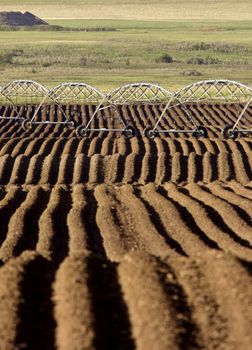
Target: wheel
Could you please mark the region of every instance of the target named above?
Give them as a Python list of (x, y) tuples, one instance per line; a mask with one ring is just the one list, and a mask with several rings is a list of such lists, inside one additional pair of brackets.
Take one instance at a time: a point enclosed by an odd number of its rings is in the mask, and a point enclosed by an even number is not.
[(143, 134), (144, 136), (150, 139), (152, 139), (156, 136), (156, 132), (152, 130), (154, 129), (152, 127), (148, 127), (144, 129)]
[(25, 119), (22, 123), (22, 127), (24, 130), (28, 130), (32, 128), (32, 124), (31, 121), (26, 119), (26, 121)]
[(207, 130), (203, 125), (199, 125), (201, 126), (198, 126), (196, 130), (194, 131), (192, 135), (197, 138), (203, 137), (207, 137)]
[(18, 125), (22, 125), (22, 124), (24, 120), (23, 118), (19, 118), (19, 116), (16, 120)]
[(222, 131), (222, 135), (226, 138), (233, 139), (237, 138), (238, 134), (238, 132), (235, 128), (234, 130), (232, 125), (227, 125)]
[(81, 138), (83, 137), (87, 137), (89, 133), (89, 129), (88, 131), (85, 126), (81, 125), (77, 127), (76, 132), (77, 137)]
[(72, 130), (76, 128), (76, 122), (73, 120), (69, 121), (66, 122), (66, 127), (70, 130)]
[(123, 133), (123, 134), (126, 138), (130, 138), (135, 136), (136, 135), (136, 131), (134, 127), (130, 125), (127, 125), (124, 130)]

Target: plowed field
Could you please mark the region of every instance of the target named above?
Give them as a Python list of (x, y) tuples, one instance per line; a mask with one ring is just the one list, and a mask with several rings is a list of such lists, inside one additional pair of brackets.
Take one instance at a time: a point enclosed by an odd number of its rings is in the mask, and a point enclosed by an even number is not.
[[(0, 121), (0, 350), (28, 349), (71, 350), (97, 349), (140, 350), (192, 349), (249, 350), (252, 345), (252, 293), (251, 284), (252, 260), (252, 139), (245, 134), (235, 140), (223, 140), (220, 129), (233, 122), (241, 105), (190, 105), (196, 121), (208, 127), (209, 138), (196, 139), (189, 135), (162, 135), (152, 140), (140, 136), (144, 127), (153, 124), (163, 106), (125, 106), (120, 109), (121, 117), (135, 126), (139, 132), (138, 137), (127, 139), (119, 134), (93, 132), (89, 138), (77, 139), (75, 133), (60, 126), (40, 125), (26, 132), (14, 121)], [(78, 122), (86, 123), (94, 106), (73, 106), (66, 108), (67, 113)], [(183, 112), (177, 108), (162, 125), (183, 128), (190, 125)], [(94, 121), (94, 126), (118, 125), (118, 119), (109, 117), (107, 110)], [(39, 117), (62, 118), (54, 106), (49, 106)], [(247, 113), (242, 126), (252, 125), (252, 108)], [(12, 111), (9, 107), (0, 109), (0, 114), (11, 115)], [(20, 107), (20, 113), (31, 114), (30, 108)]]

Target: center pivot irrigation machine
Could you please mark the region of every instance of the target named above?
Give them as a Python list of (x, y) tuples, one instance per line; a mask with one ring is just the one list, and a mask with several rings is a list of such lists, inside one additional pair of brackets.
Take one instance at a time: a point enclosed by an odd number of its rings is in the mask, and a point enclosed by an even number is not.
[(16, 80), (9, 83), (1, 88), (0, 93), (1, 105), (8, 105), (12, 112), (7, 115), (0, 116), (0, 119), (14, 120), (21, 124), (27, 119), (27, 112), (31, 112), (35, 105), (40, 104), (41, 100), (48, 94), (48, 90), (40, 84), (34, 81), (28, 80)]
[[(94, 87), (83, 83), (63, 83), (49, 90), (37, 82), (30, 80), (15, 80), (0, 88), (0, 120), (12, 120), (22, 125), (25, 130), (30, 129), (34, 125), (60, 124), (70, 129), (75, 129), (76, 125), (81, 124), (75, 130), (78, 137), (88, 136), (92, 131), (113, 132), (120, 132), (129, 138), (136, 135), (136, 131), (134, 127), (121, 111), (121, 106), (138, 105), (159, 105), (164, 104), (163, 110), (157, 113), (152, 121), (153, 125), (145, 128), (143, 134), (149, 138), (153, 138), (159, 134), (182, 133), (189, 133), (196, 137), (207, 137), (207, 129), (200, 122), (196, 123), (192, 105), (208, 104), (212, 102), (225, 105), (227, 115), (225, 115), (226, 125), (222, 126), (222, 135), (226, 138), (236, 138), (238, 134), (252, 134), (252, 117), (250, 108), (252, 104), (252, 88), (239, 82), (228, 80), (206, 80), (193, 83), (173, 93), (156, 84), (143, 82), (124, 85), (104, 94)], [(90, 105), (86, 124), (83, 126), (82, 111), (85, 105)], [(236, 115), (230, 116), (229, 104), (235, 104)], [(103, 118), (102, 123), (99, 118)]]
[[(74, 118), (74, 111), (71, 111), (70, 115), (71, 121), (67, 115), (66, 110), (67, 106), (71, 105), (82, 104), (81, 105), (90, 103), (93, 104), (97, 104), (104, 96), (100, 91), (93, 87), (84, 83), (63, 83), (48, 91), (47, 95), (46, 95), (37, 108), (31, 120), (27, 121), (26, 124), (29, 128), (33, 124), (45, 123), (56, 124), (63, 124), (67, 126), (70, 130), (76, 128), (76, 121)], [(59, 107), (58, 114), (59, 119), (56, 121), (36, 121), (38, 113), (44, 104), (48, 104), (49, 101), (52, 101)], [(60, 118), (64, 120), (59, 121)]]
[[(88, 136), (91, 131), (120, 132), (121, 132), (128, 138), (132, 137), (136, 135), (136, 131), (134, 127), (126, 122), (126, 121), (120, 114), (118, 110), (119, 106), (140, 104), (147, 103), (149, 104), (154, 103), (160, 103), (167, 100), (171, 93), (166, 90), (158, 85), (149, 83), (141, 82), (143, 83), (138, 83), (128, 84), (115, 89), (105, 95), (98, 105), (86, 126), (81, 125), (76, 129), (77, 137), (83, 137)], [(92, 127), (94, 120), (98, 115), (98, 113), (106, 109), (109, 109), (113, 120), (111, 127), (104, 128), (100, 128)], [(119, 123), (115, 123), (116, 119)]]
[(225, 138), (230, 138), (235, 139), (238, 135), (238, 133), (252, 133), (251, 120), (249, 121), (247, 117), (246, 118), (246, 113), (252, 103), (252, 88), (246, 85), (233, 81), (222, 81), (223, 86), (221, 92), (226, 103), (227, 102), (232, 102), (237, 103), (240, 107), (240, 111), (238, 111), (237, 119), (234, 124), (227, 125), (222, 129), (222, 133)]
[[(70, 129), (74, 128), (74, 123), (70, 121), (62, 109), (60, 105), (51, 92), (39, 83), (29, 80), (16, 80), (4, 86), (1, 90), (1, 99), (5, 99), (11, 106), (13, 111), (10, 116), (1, 116), (0, 119), (5, 119), (14, 120), (20, 123), (25, 130), (32, 128), (33, 125), (44, 124), (62, 124)], [(49, 103), (55, 103), (62, 112), (63, 117), (60, 120), (53, 115), (50, 119), (50, 113), (48, 107), (44, 115), (41, 112), (42, 107)]]
[[(207, 129), (201, 125), (197, 126), (191, 113), (188, 107), (190, 103), (198, 103), (216, 101), (214, 102), (223, 103), (234, 102), (239, 104), (241, 103), (245, 103), (238, 115), (234, 125), (227, 125), (222, 131), (223, 136), (227, 138), (236, 138), (239, 131), (240, 132), (252, 132), (252, 130), (247, 127), (238, 128), (239, 123), (241, 122), (244, 115), (249, 106), (252, 102), (252, 89), (245, 85), (234, 81), (226, 80), (206, 80), (191, 84), (177, 91), (171, 96), (160, 116), (153, 127), (149, 127), (144, 130), (144, 135), (150, 138), (154, 138), (159, 133), (192, 133), (192, 135), (196, 137), (207, 136)], [(169, 111), (179, 105), (189, 118), (193, 126), (193, 129), (168, 129), (160, 128), (161, 121)]]

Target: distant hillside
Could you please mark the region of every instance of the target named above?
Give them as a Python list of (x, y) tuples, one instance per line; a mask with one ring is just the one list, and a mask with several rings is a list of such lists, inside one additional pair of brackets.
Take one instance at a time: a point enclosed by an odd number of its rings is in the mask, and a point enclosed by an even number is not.
[(157, 21), (176, 20), (198, 20), (202, 21), (207, 20), (245, 20), (252, 21), (252, 0), (168, 0), (150, 0), (146, 1), (140, 0), (108, 0), (104, 1), (98, 0), (28, 0), (21, 1), (15, 0), (0, 0), (0, 7), (1, 11), (29, 11), (36, 14), (47, 21), (58, 19), (80, 19), (137, 20), (153, 20)]
[(38, 17), (29, 12), (21, 13), (23, 12), (14, 12), (10, 11), (12, 12), (0, 12), (0, 25), (17, 26), (26, 26), (43, 25), (47, 25), (49, 24)]

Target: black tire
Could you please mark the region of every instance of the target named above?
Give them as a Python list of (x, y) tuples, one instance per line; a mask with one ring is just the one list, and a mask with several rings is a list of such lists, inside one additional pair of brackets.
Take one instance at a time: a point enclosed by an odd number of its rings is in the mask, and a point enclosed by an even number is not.
[(154, 139), (155, 135), (156, 137), (156, 132), (152, 130), (154, 129), (152, 127), (148, 127), (144, 129), (143, 134), (144, 136), (150, 139)]
[(74, 130), (76, 127), (76, 122), (73, 120), (69, 121), (67, 121), (66, 124), (67, 129), (70, 130)]
[(208, 133), (206, 127), (205, 127), (202, 125), (198, 126), (197, 128), (192, 134), (194, 137), (199, 138), (204, 137), (205, 139), (208, 135)]
[(19, 117), (17, 118), (16, 119), (18, 125), (22, 125), (22, 124), (24, 120), (25, 119)]
[(222, 134), (225, 138), (232, 139), (236, 139), (238, 135), (238, 132), (235, 128), (234, 130), (232, 125), (228, 125), (222, 129)]
[(81, 125), (76, 128), (76, 133), (77, 137), (81, 138), (86, 137), (89, 135), (89, 130), (87, 130), (85, 126)]
[(124, 130), (123, 133), (123, 135), (127, 138), (131, 138), (135, 136), (136, 136), (136, 131), (134, 127), (130, 125), (127, 125)]
[(28, 129), (29, 131), (32, 127), (32, 125), (31, 121), (26, 119), (26, 121), (25, 119), (22, 123), (22, 128), (27, 131)]

